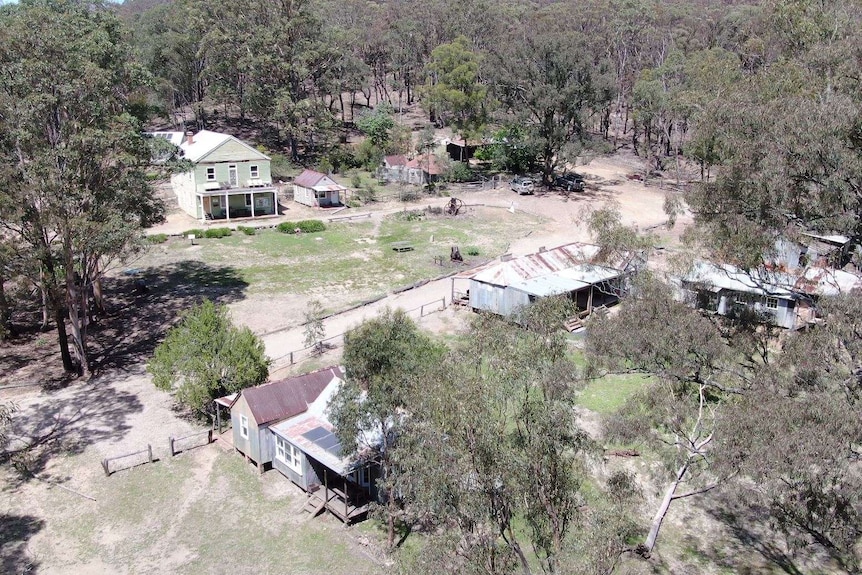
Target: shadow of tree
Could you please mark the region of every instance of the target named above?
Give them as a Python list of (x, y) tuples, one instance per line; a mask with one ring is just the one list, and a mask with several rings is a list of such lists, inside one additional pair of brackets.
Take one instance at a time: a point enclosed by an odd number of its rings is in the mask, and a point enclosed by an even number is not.
[(104, 283), (107, 313), (90, 331), (93, 350), (93, 365), (97, 373), (112, 369), (126, 370), (149, 359), (155, 348), (182, 312), (207, 299), (223, 305), (241, 300), (248, 285), (232, 267), (214, 266), (198, 261), (189, 260), (168, 265), (143, 269), (120, 277), (107, 279)]
[(13, 574), (24, 573), (33, 574), (37, 572), (39, 563), (27, 553), (27, 543), (30, 538), (41, 530), (45, 524), (44, 520), (28, 515), (18, 515), (3, 513), (0, 517), (0, 566), (3, 573)]
[(753, 550), (770, 564), (791, 575), (800, 575), (804, 573), (796, 563), (778, 544), (778, 536), (768, 523), (768, 511), (757, 503), (749, 500), (743, 501), (740, 496), (730, 493), (717, 493), (711, 498), (708, 513), (723, 524), (735, 540), (731, 545), (722, 544), (722, 550), (712, 549), (700, 550), (717, 564), (730, 569), (737, 573), (747, 574), (762, 573), (762, 566), (745, 565), (746, 550)]
[[(24, 473), (18, 474), (18, 481), (25, 481), (44, 470), (51, 458), (61, 454), (74, 455), (82, 452), (93, 443), (121, 438), (131, 429), (128, 419), (130, 415), (142, 411), (143, 405), (135, 394), (117, 388), (95, 377), (88, 385), (71, 387), (54, 394), (49, 398), (21, 408), (12, 419), (11, 445), (4, 457), (14, 460)], [(62, 482), (69, 478), (53, 477), (53, 481)]]

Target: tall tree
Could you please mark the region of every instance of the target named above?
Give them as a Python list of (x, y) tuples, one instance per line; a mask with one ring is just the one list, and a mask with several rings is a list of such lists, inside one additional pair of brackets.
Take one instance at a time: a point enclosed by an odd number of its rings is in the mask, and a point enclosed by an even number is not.
[(349, 331), (344, 351), (345, 381), (329, 404), (330, 418), (346, 451), (356, 456), (361, 456), (379, 465), (381, 472), (378, 488), (386, 503), (385, 513), (388, 533), (388, 544), (391, 550), (395, 543), (396, 523), (399, 513), (398, 492), (395, 488), (398, 477), (398, 469), (394, 463), (401, 439), (404, 410), (409, 408), (410, 401), (429, 369), (441, 355), (442, 348), (421, 332), (404, 311), (387, 309), (379, 317), (366, 321)]
[(428, 76), (424, 91), (424, 105), (430, 111), (432, 118), (442, 125), (450, 124), (461, 136), (466, 146), (469, 137), (477, 137), (485, 122), (487, 114), (486, 103), (488, 88), (479, 82), (480, 58), (468, 45), (468, 40), (463, 36), (450, 43), (440, 45), (433, 50), (426, 68)]
[[(9, 230), (31, 245), (41, 264), (46, 293), (54, 311), (65, 369), (88, 373), (91, 367), (87, 344), (88, 309), (94, 282), (99, 279), (101, 261), (123, 253), (139, 236), (139, 228), (161, 217), (162, 206), (155, 198), (143, 171), (150, 159), (150, 149), (141, 134), (139, 121), (129, 113), (129, 99), (147, 77), (133, 59), (118, 21), (100, 2), (85, 3), (62, 0), (38, 0), (5, 7), (0, 12), (3, 33), (0, 62), (7, 73), (0, 81), (0, 117), (3, 123), (3, 152), (15, 168), (4, 179), (3, 221)], [(68, 317), (76, 362), (67, 350), (64, 315)]]
[(518, 35), (518, 41), (507, 42), (494, 51), (488, 61), (488, 70), (495, 94), (501, 101), (508, 114), (515, 118), (538, 148), (543, 180), (547, 185), (552, 179), (555, 168), (567, 159), (563, 153), (573, 145), (582, 145), (588, 138), (585, 122), (586, 116), (606, 105), (610, 94), (597, 88), (601, 76), (608, 72), (602, 63), (598, 64), (588, 49), (584, 36), (576, 31), (562, 30), (554, 23), (552, 31), (547, 28), (547, 15), (540, 14), (530, 17), (527, 23), (512, 33)]

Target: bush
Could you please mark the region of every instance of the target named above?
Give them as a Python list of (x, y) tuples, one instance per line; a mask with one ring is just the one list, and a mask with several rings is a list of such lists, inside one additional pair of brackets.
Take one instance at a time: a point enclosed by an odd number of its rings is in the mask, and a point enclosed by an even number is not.
[(425, 214), (425, 212), (421, 210), (409, 210), (411, 211), (405, 210), (396, 214), (396, 218), (399, 219), (410, 222), (415, 221), (421, 221)]
[(205, 233), (203, 229), (190, 229), (182, 232), (182, 236), (186, 239), (189, 235), (193, 235), (197, 238), (203, 238)]
[(224, 237), (231, 236), (232, 232), (231, 229), (222, 227), (223, 228), (212, 228), (205, 230), (203, 237), (213, 239), (218, 239)]
[(351, 186), (356, 190), (360, 190), (358, 189), (362, 187), (362, 179), (360, 175), (358, 174), (354, 174), (351, 179)]
[(399, 199), (404, 202), (414, 201), (420, 198), (420, 192), (412, 189), (403, 189), (399, 194)]
[(468, 256), (478, 256), (480, 253), (480, 249), (479, 251), (478, 247), (472, 246), (468, 246), (465, 251)]
[(453, 182), (467, 182), (474, 181), (476, 178), (472, 171), (466, 163), (462, 162), (453, 162), (446, 175), (446, 180)]
[(290, 160), (287, 156), (279, 153), (270, 152), (271, 162), (270, 161), (271, 177), (274, 180), (286, 180), (295, 174), (297, 170), (297, 168)]
[(243, 234), (251, 236), (251, 235), (255, 235), (256, 231), (256, 228), (247, 226), (237, 226), (237, 230), (242, 232)]
[(168, 235), (163, 233), (156, 234), (150, 235), (146, 238), (148, 242), (154, 244), (159, 244), (164, 243), (168, 240)]
[(363, 188), (355, 188), (355, 194), (358, 199), (364, 203), (368, 203), (375, 202), (377, 198), (377, 188), (370, 183), (367, 187)]
[(326, 228), (323, 222), (319, 220), (303, 220), (305, 221), (291, 222), (283, 222), (277, 225), (277, 229), (279, 232), (291, 234), (296, 233), (297, 230), (303, 233), (313, 233), (325, 231)]

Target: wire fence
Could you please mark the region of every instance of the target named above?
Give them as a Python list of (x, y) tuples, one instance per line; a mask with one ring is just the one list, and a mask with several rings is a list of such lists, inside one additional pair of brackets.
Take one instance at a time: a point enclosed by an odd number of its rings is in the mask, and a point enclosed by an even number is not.
[[(290, 351), (280, 356), (273, 358), (273, 366), (277, 369), (296, 364), (304, 360), (316, 357), (329, 350), (343, 347), (349, 337), (350, 330), (324, 338), (314, 345)], [(447, 305), (445, 297), (439, 299), (435, 299), (408, 310), (404, 310), (408, 315), (419, 313), (416, 317), (420, 318), (446, 309)]]

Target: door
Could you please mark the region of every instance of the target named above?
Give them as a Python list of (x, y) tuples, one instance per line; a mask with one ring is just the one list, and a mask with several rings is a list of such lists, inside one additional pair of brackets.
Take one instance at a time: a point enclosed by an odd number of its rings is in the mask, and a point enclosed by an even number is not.
[(232, 188), (238, 186), (238, 172), (237, 165), (229, 165), (228, 169), (229, 171), (229, 184)]

